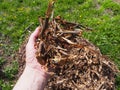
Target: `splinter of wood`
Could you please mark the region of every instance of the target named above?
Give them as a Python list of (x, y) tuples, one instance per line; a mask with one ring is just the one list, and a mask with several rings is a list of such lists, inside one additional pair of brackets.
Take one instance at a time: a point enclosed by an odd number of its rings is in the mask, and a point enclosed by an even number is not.
[(52, 13), (55, 0), (50, 0), (50, 2), (49, 2), (46, 14), (45, 21), (44, 21), (42, 29), (40, 34), (40, 38), (43, 39), (45, 30), (48, 28), (49, 24), (49, 20), (51, 16)]

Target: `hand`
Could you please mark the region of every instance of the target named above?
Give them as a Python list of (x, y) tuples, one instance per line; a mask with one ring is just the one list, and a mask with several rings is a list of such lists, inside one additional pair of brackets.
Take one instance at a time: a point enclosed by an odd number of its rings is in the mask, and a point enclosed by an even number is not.
[(37, 27), (39, 28), (35, 28), (37, 29), (32, 33), (26, 46), (26, 66), (23, 73), (19, 79), (17, 83), (14, 87), (13, 90), (44, 90), (44, 88), (46, 84), (49, 77), (49, 74), (42, 68), (42, 64), (41, 66), (40, 63), (39, 64), (36, 58), (36, 51), (37, 51), (34, 46), (35, 44), (35, 42), (37, 38), (39, 35), (40, 31), (40, 27)]
[(40, 27), (37, 27), (35, 31), (31, 34), (28, 42), (26, 46), (26, 66), (28, 66), (32, 68), (41, 72), (42, 73), (48, 74), (47, 73), (42, 67), (42, 65), (39, 65), (41, 64), (37, 61), (36, 54), (37, 50), (36, 50), (34, 45), (35, 45), (36, 40), (40, 34)]

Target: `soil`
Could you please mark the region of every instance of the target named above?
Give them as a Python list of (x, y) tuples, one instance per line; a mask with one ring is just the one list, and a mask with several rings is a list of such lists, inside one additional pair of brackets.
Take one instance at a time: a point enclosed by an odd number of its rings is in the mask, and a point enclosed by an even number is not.
[(118, 3), (120, 3), (120, 0), (112, 0)]

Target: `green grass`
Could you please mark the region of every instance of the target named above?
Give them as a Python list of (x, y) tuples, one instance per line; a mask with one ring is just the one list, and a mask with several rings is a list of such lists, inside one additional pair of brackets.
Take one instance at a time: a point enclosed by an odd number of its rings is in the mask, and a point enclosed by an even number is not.
[[(120, 30), (120, 4), (116, 3), (111, 0), (58, 0), (58, 1), (55, 6), (55, 16), (60, 15), (65, 19), (72, 22), (76, 22), (92, 28), (94, 30), (91, 32), (85, 32), (83, 36), (100, 48), (101, 52), (111, 58), (115, 63), (118, 67), (120, 70)], [(3, 37), (8, 36), (11, 40), (11, 42), (9, 46), (10, 48), (6, 45), (1, 43), (0, 46), (4, 47), (7, 55), (8, 55), (12, 52), (8, 52), (6, 51), (8, 47), (8, 49), (17, 50), (20, 45), (24, 39), (25, 32), (25, 28), (31, 24), (34, 23), (34, 24), (35, 25), (31, 26), (32, 31), (38, 24), (39, 26), (38, 20), (38, 16), (44, 16), (45, 11), (47, 7), (47, 3), (46, 0), (30, 0), (32, 1), (26, 0), (0, 0), (0, 33), (4, 34)], [(8, 82), (4, 83), (3, 84), (4, 80), (0, 79), (0, 84), (3, 89), (4, 90), (10, 90), (13, 86), (13, 82), (9, 81), (15, 74), (17, 69), (17, 64), (13, 64), (16, 66), (8, 66), (4, 71), (6, 74), (8, 78)], [(120, 90), (120, 76), (118, 76), (116, 80), (117, 90)], [(0, 64), (4, 62), (3, 58), (1, 62), (0, 60)], [(16, 67), (14, 71), (13, 67)], [(1, 39), (2, 41), (2, 37), (0, 37)], [(12, 68), (7, 68), (10, 67)]]

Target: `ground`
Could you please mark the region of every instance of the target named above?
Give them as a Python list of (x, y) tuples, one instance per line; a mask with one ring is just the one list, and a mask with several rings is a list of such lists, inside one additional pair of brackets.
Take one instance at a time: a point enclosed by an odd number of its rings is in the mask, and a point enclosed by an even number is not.
[[(84, 37), (100, 48), (101, 52), (106, 55), (113, 60), (120, 70), (120, 33), (119, 31), (120, 27), (119, 22), (120, 24), (120, 0), (113, 0), (115, 1), (109, 0), (75, 0), (77, 1), (71, 0), (67, 1), (63, 0), (58, 0), (57, 4), (55, 6), (55, 15), (60, 15), (66, 19), (66, 20), (79, 23), (89, 27), (93, 29), (93, 31), (84, 33)], [(47, 6), (47, 4), (46, 0), (34, 0), (30, 2), (31, 1), (25, 0), (0, 0), (0, 25), (1, 23), (0, 30), (0, 80), (0, 88), (2, 88), (2, 90), (11, 90), (15, 82), (14, 78), (15, 78), (17, 73), (19, 72), (18, 67), (18, 62), (16, 56), (15, 56), (21, 44), (25, 39), (25, 35), (29, 34), (26, 30), (26, 28), (31, 24), (30, 29), (32, 32), (35, 28), (35, 27), (39, 25), (38, 20), (38, 16), (43, 16)], [(116, 81), (116, 86), (117, 90), (120, 90), (120, 77), (118, 74)]]
[(120, 3), (120, 0), (113, 0), (115, 1), (119, 3)]

